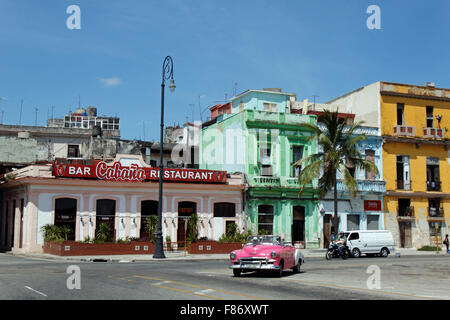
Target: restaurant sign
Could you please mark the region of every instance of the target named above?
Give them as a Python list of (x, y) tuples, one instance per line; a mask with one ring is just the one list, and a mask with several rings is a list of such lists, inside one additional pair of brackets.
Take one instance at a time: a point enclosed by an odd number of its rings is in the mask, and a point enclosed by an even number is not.
[[(98, 179), (108, 181), (142, 182), (143, 181), (159, 181), (159, 168), (155, 167), (142, 167), (135, 164), (128, 166), (124, 166), (119, 162), (115, 162), (110, 165), (103, 161), (100, 161), (92, 165), (70, 164), (63, 164), (53, 163), (53, 176), (58, 177)], [(163, 181), (184, 182), (219, 183), (226, 183), (227, 179), (226, 171), (201, 170), (193, 169), (167, 168), (163, 168)]]

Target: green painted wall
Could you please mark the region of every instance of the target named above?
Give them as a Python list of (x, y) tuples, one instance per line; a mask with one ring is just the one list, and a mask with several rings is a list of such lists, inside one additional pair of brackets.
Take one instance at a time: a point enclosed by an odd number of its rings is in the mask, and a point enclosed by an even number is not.
[[(248, 110), (239, 113), (228, 115), (224, 120), (203, 129), (200, 147), (200, 168), (244, 173), (248, 187), (245, 197), (246, 201), (245, 207), (247, 218), (247, 226), (256, 234), (258, 230), (258, 206), (262, 204), (274, 206), (273, 232), (284, 237), (287, 241), (291, 241), (291, 228), (293, 220), (293, 206), (305, 206), (305, 243), (307, 248), (319, 248), (319, 216), (317, 202), (316, 181), (299, 196), (299, 187), (296, 179), (293, 175), (292, 162), (292, 146), (303, 146), (304, 156), (316, 153), (317, 146), (315, 141), (307, 143), (307, 137), (311, 134), (300, 124), (305, 123), (316, 123), (316, 117), (311, 115), (289, 114)], [(259, 149), (265, 140), (271, 151), (269, 162), (272, 166), (272, 177), (261, 177), (262, 160)]]

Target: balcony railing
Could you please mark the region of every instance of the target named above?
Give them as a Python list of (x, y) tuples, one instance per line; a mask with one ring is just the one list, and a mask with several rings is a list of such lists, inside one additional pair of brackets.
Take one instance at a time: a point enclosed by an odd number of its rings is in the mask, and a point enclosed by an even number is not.
[(395, 126), (394, 127), (394, 136), (409, 136), (414, 137), (415, 135), (415, 128), (410, 126), (401, 125), (397, 125)]
[(280, 179), (277, 177), (258, 176), (254, 176), (253, 178), (252, 176), (251, 185), (253, 186), (272, 187), (279, 187), (280, 185)]
[[(357, 180), (357, 191), (360, 192), (371, 192), (384, 193), (386, 190), (385, 185), (385, 181), (375, 180)], [(337, 185), (337, 190), (342, 192), (345, 191), (349, 191), (342, 180), (338, 180)]]
[(426, 182), (427, 186), (427, 191), (441, 191), (441, 181), (428, 181)]
[(424, 138), (434, 138), (443, 139), (444, 137), (444, 130), (440, 128), (434, 128), (426, 127), (428, 128), (423, 128)]
[(433, 207), (428, 207), (428, 217), (431, 218), (444, 218), (444, 208), (442, 207), (437, 208)]
[(408, 206), (410, 207), (397, 207), (397, 219), (400, 221), (407, 221), (414, 220), (415, 218), (415, 211), (413, 206)]
[(399, 190), (411, 190), (412, 181), (398, 180), (396, 180), (396, 189)]

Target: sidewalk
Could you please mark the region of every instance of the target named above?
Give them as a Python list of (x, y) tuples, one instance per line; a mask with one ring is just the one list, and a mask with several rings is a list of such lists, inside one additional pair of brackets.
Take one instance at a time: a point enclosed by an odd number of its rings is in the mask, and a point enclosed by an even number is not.
[[(165, 252), (166, 259), (157, 259), (153, 258), (153, 254), (139, 255), (113, 255), (91, 256), (59, 256), (42, 253), (6, 253), (8, 254), (20, 257), (40, 259), (46, 259), (64, 261), (100, 262), (112, 262), (127, 263), (134, 262), (157, 261), (189, 261), (222, 260), (229, 260), (229, 254), (188, 254), (181, 251), (179, 252)], [(426, 251), (419, 251), (415, 249), (396, 248), (396, 251), (391, 253), (391, 256), (396, 257), (400, 254), (400, 257), (409, 256), (437, 256), (436, 252)], [(301, 250), (305, 258), (325, 258), (326, 249), (306, 249)], [(442, 256), (446, 255), (445, 250), (443, 250), (437, 255)]]

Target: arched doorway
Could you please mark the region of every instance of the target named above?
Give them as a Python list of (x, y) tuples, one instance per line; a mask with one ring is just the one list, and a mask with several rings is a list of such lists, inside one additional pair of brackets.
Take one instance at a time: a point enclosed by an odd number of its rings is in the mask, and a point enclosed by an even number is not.
[(71, 231), (67, 235), (67, 240), (75, 240), (76, 217), (77, 209), (77, 200), (70, 198), (59, 198), (55, 200), (55, 206), (54, 225), (61, 227), (68, 227)]
[(300, 244), (304, 249), (305, 245), (305, 207), (301, 206), (294, 206), (293, 209), (293, 214), (292, 235), (292, 240), (294, 244)]
[(109, 228), (108, 239), (113, 240), (115, 239), (115, 224), (116, 204), (116, 200), (106, 199), (99, 199), (96, 203), (96, 227), (95, 234), (97, 237), (97, 234), (100, 229), (100, 224), (106, 224)]
[(197, 203), (188, 201), (178, 202), (178, 217), (177, 238), (177, 242), (179, 242), (178, 246), (180, 247), (184, 247), (184, 243), (180, 242), (184, 242), (186, 235), (187, 237), (186, 230), (187, 222), (190, 216), (197, 213)]
[(150, 239), (150, 234), (148, 230), (147, 222), (147, 218), (150, 216), (158, 216), (158, 201), (150, 200), (146, 200), (141, 202), (141, 216), (140, 233), (140, 237), (141, 239), (146, 238)]

